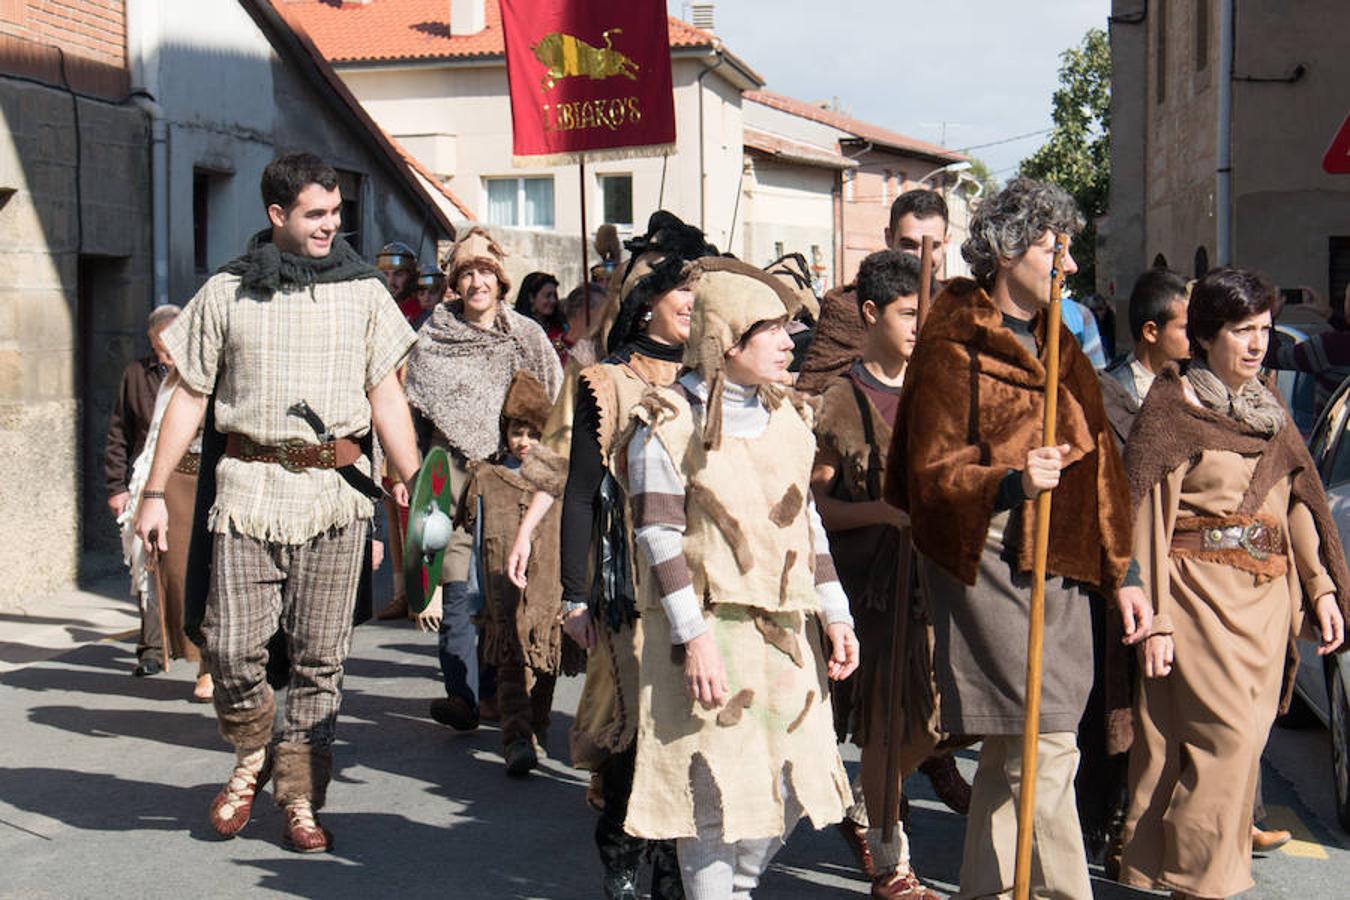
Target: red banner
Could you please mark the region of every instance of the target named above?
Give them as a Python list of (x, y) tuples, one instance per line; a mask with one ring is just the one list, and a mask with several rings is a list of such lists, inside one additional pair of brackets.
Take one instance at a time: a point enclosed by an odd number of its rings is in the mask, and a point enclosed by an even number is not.
[(549, 157), (522, 161), (539, 162), (656, 154), (670, 150), (675, 140), (674, 107), (667, 15), (664, 0), (500, 0), (512, 110), (515, 157)]

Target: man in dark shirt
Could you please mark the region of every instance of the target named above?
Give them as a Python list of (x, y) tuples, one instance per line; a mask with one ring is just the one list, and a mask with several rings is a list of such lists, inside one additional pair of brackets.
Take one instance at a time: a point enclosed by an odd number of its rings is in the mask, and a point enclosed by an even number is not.
[[(116, 404), (111, 417), (105, 448), (105, 470), (109, 509), (115, 519), (120, 517), (130, 501), (129, 485), (134, 464), (143, 449), (152, 419), (159, 388), (172, 365), (172, 361), (159, 335), (178, 315), (180, 308), (171, 304), (155, 308), (149, 316), (147, 336), (153, 352), (129, 364), (123, 372)], [(153, 591), (142, 599), (140, 637), (137, 648), (138, 663), (133, 673), (140, 678), (163, 671), (163, 636), (158, 605)]]

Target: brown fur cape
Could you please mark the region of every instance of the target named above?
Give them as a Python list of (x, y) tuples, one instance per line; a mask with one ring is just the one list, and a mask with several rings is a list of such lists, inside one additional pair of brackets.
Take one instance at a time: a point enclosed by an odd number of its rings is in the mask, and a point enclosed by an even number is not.
[[(910, 362), (886, 466), (885, 499), (910, 513), (915, 523), (914, 540), (918, 550), (968, 585), (974, 583), (1000, 483), (1007, 473), (1024, 469), (1027, 452), (1041, 444), (1046, 368), (1002, 325), (1002, 314), (982, 289), (969, 279), (954, 279), (936, 300)], [(1132, 510), (1122, 465), (1105, 413), (1095, 372), (1070, 333), (1061, 326), (1057, 442), (1071, 447), (1052, 505), (1048, 573), (1073, 579), (1112, 595), (1119, 585), (1131, 555)], [(1031, 571), (1034, 527), (1023, 528), (1018, 561), (1020, 570)], [(1032, 324), (1038, 346), (1044, 346), (1046, 315), (1041, 312)], [(1023, 510), (1028, 522), (1034, 517), (1034, 504), (1028, 502)]]
[[(1125, 466), (1135, 509), (1153, 487), (1180, 466), (1197, 462), (1203, 450), (1226, 450), (1245, 455), (1261, 454), (1237, 514), (1256, 514), (1271, 489), (1283, 479), (1292, 477), (1291, 497), (1308, 507), (1319, 535), (1319, 557), (1336, 586), (1338, 602), (1343, 614), (1350, 618), (1350, 580), (1343, 548), (1317, 469), (1290, 416), (1281, 430), (1271, 438), (1250, 430), (1228, 416), (1195, 405), (1185, 396), (1181, 371), (1173, 363), (1159, 373), (1139, 413), (1126, 444)], [(1297, 644), (1291, 637), (1280, 709), (1287, 712), (1298, 664)], [(1128, 705), (1128, 697), (1107, 697), (1112, 706)], [(1119, 637), (1119, 625), (1116, 621), (1114, 635)]]

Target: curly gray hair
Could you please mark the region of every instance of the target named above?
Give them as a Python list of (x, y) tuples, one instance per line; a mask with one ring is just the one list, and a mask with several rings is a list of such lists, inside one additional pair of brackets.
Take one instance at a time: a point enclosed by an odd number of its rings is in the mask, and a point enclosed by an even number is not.
[(1073, 235), (1084, 227), (1085, 221), (1071, 196), (1057, 184), (1020, 177), (1011, 181), (998, 193), (990, 196), (978, 205), (969, 225), (970, 236), (961, 246), (962, 257), (970, 264), (975, 279), (986, 289), (991, 288), (1000, 258), (1014, 259), (1020, 256), (1048, 230)]

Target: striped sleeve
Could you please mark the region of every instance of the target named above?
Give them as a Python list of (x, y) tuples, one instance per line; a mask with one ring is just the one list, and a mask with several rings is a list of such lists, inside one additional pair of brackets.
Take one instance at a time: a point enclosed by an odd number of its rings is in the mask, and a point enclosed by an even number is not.
[(684, 483), (672, 460), (660, 442), (654, 438), (649, 427), (643, 426), (636, 431), (628, 447), (629, 495), (633, 518), (634, 539), (651, 568), (651, 572), (661, 596), (661, 604), (671, 625), (672, 643), (683, 644), (705, 632), (707, 628), (698, 599), (693, 589), (691, 573), (683, 549), (683, 540), (686, 528)]
[(847, 597), (840, 582), (831, 556), (828, 551), (828, 537), (815, 505), (814, 499), (809, 493), (807, 507), (813, 544), (816, 550), (815, 584), (818, 602), (827, 624), (844, 623), (852, 627), (854, 623)]

